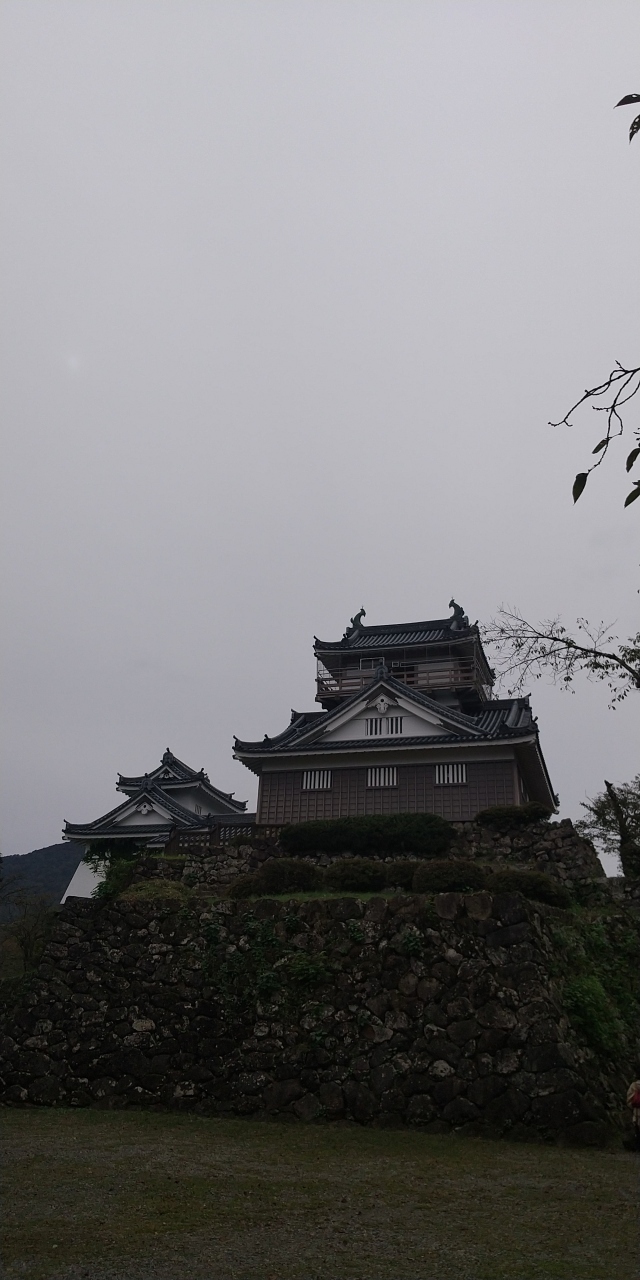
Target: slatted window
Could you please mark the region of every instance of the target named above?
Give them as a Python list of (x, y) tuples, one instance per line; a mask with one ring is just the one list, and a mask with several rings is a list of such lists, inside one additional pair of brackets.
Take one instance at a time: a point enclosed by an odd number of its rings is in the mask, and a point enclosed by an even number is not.
[(367, 769), (367, 788), (388, 788), (397, 786), (397, 769), (394, 765), (390, 767), (372, 767)]
[(437, 764), (435, 767), (435, 781), (436, 785), (461, 785), (467, 783), (467, 767), (465, 763), (455, 763), (453, 764)]
[(310, 770), (303, 772), (302, 789), (307, 790), (320, 790), (331, 789), (332, 785), (332, 770)]
[(365, 734), (372, 737), (400, 735), (403, 731), (403, 716), (393, 716), (391, 717), (379, 717), (367, 718), (365, 722)]

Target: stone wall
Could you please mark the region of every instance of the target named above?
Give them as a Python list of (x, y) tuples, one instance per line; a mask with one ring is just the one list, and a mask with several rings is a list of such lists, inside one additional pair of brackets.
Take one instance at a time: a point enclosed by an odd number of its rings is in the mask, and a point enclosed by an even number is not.
[(599, 1143), (620, 1119), (630, 1064), (599, 1062), (569, 1023), (551, 976), (554, 947), (552, 931), (560, 913), (528, 903), (519, 895), (480, 893), (298, 901), (179, 903), (131, 897), (104, 903), (71, 898), (60, 912), (38, 973), (2, 1036), (0, 1070), (4, 1103), (109, 1107), (192, 1108), (201, 1113), (285, 1115), (303, 1121), (344, 1118), (376, 1125), (416, 1124), (433, 1133), (456, 1129)]
[[(560, 881), (567, 883), (605, 879), (605, 874), (592, 844), (577, 835), (570, 820), (558, 822), (542, 822), (504, 835), (475, 822), (454, 824), (455, 840), (449, 856), (468, 859), (477, 859), (499, 865), (510, 864), (542, 871)], [(256, 870), (269, 857), (282, 856), (275, 840), (260, 840), (257, 836), (254, 842), (237, 848), (230, 846), (196, 849), (183, 855), (184, 859), (164, 867), (149, 860), (147, 875), (180, 876), (186, 885), (226, 890), (235, 878)], [(324, 856), (304, 859), (327, 867), (335, 858)]]
[(558, 822), (541, 822), (505, 834), (476, 823), (455, 824), (456, 834), (454, 853), (467, 858), (475, 858), (497, 864), (518, 865), (543, 872), (566, 884), (605, 879), (605, 872), (592, 844), (578, 835), (569, 818)]

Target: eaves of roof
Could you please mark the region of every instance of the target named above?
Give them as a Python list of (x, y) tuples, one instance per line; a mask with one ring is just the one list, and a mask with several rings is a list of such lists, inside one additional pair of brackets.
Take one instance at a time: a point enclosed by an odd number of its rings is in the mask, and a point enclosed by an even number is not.
[(360, 690), (341, 702), (333, 711), (318, 714), (318, 719), (310, 725), (302, 716), (293, 722), (280, 734), (270, 739), (267, 735), (261, 743), (235, 739), (234, 754), (241, 755), (247, 752), (273, 752), (308, 739), (317, 742), (316, 730), (323, 731), (365, 696), (369, 700), (380, 686), (433, 713), (440, 719), (453, 726), (456, 731), (454, 736), (483, 737), (494, 732), (501, 723), (521, 731), (526, 727), (530, 732), (532, 723), (530, 709), (526, 699), (501, 700), (500, 707), (495, 707), (490, 703), (478, 716), (472, 717), (448, 708), (390, 676), (386, 676), (372, 682), (364, 691)]
[[(177, 821), (184, 827), (201, 826), (201, 817), (195, 815), (169, 797), (159, 788), (152, 785), (142, 789), (135, 797), (126, 799), (123, 803), (91, 823), (81, 824), (73, 824), (65, 823), (65, 832), (71, 832), (76, 830), (95, 834), (102, 833), (104, 827), (114, 820), (125, 811), (131, 808), (133, 799), (137, 804), (147, 800), (159, 805), (170, 813), (172, 818)], [(140, 829), (151, 830), (153, 823)]]
[(287, 742), (276, 747), (266, 747), (262, 744), (248, 744), (236, 750), (237, 758), (241, 760), (245, 756), (270, 758), (275, 755), (314, 755), (328, 753), (351, 752), (355, 750), (364, 750), (368, 753), (398, 751), (408, 748), (440, 747), (444, 745), (471, 744), (479, 745), (500, 741), (535, 742), (537, 735), (536, 729), (509, 728), (505, 727), (482, 734), (450, 734), (374, 739), (349, 739), (328, 741), (316, 740), (306, 743)]
[(424, 643), (431, 644), (465, 639), (478, 633), (474, 626), (452, 631), (450, 618), (430, 621), (389, 625), (377, 627), (360, 627), (350, 635), (346, 635), (337, 641), (324, 641), (314, 636), (314, 651), (318, 653), (332, 651), (387, 647), (399, 647)]

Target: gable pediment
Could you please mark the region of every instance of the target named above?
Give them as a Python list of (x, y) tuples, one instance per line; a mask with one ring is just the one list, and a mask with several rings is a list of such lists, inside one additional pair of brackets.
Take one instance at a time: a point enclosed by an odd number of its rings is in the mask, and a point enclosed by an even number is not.
[(331, 722), (309, 735), (309, 741), (334, 742), (370, 739), (372, 744), (386, 740), (399, 743), (403, 737), (435, 737), (450, 733), (453, 729), (445, 714), (433, 708), (422, 706), (398, 692), (378, 687), (371, 694), (365, 695), (340, 713), (331, 717)]
[(137, 797), (123, 807), (118, 814), (113, 816), (111, 821), (119, 826), (136, 827), (148, 825), (156, 825), (167, 822), (171, 824), (174, 820), (171, 813), (153, 797), (143, 795)]

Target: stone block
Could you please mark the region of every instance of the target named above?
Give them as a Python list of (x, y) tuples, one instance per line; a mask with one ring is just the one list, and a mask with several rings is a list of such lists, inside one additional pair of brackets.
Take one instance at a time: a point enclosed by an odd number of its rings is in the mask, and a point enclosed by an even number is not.
[(434, 903), (436, 912), (441, 919), (448, 920), (454, 920), (461, 914), (463, 898), (460, 893), (444, 893), (435, 895)]
[(310, 1122), (316, 1119), (320, 1114), (322, 1109), (320, 1101), (314, 1094), (309, 1092), (305, 1094), (293, 1103), (293, 1110), (297, 1117), (304, 1122)]
[(485, 920), (491, 915), (493, 900), (491, 895), (486, 892), (478, 892), (480, 893), (464, 895), (464, 906), (469, 917), (475, 920)]
[(474, 1104), (480, 1108), (486, 1107), (488, 1103), (506, 1091), (507, 1083), (504, 1078), (493, 1075), (487, 1075), (473, 1082), (468, 1086), (467, 1095)]
[(328, 1082), (321, 1085), (318, 1091), (318, 1098), (327, 1115), (331, 1118), (337, 1117), (343, 1114), (344, 1110), (344, 1098), (342, 1088), (336, 1083)]
[(445, 1106), (460, 1095), (464, 1091), (465, 1085), (459, 1078), (452, 1076), (435, 1084), (431, 1090), (432, 1096), (436, 1104), (440, 1107)]
[(492, 910), (492, 917), (505, 925), (514, 925), (529, 919), (525, 900), (519, 893), (503, 893), (494, 895)]
[(412, 1124), (426, 1124), (433, 1120), (435, 1113), (435, 1108), (431, 1097), (425, 1094), (417, 1094), (412, 1096), (407, 1107), (405, 1115), (407, 1123)]
[(447, 1104), (444, 1108), (442, 1113), (443, 1119), (455, 1126), (468, 1123), (478, 1118), (480, 1113), (477, 1107), (467, 1098), (457, 1097)]
[(546, 1073), (553, 1070), (573, 1065), (574, 1059), (573, 1053), (569, 1047), (561, 1042), (553, 1042), (548, 1044), (535, 1045), (528, 1048), (523, 1060), (523, 1070), (535, 1073)]
[(474, 1017), (456, 1022), (450, 1024), (447, 1029), (447, 1033), (451, 1040), (458, 1046), (462, 1046), (479, 1034), (481, 1029)]
[(372, 1119), (378, 1109), (378, 1103), (373, 1093), (364, 1085), (349, 1079), (344, 1085), (344, 1091), (345, 1103), (355, 1119), (361, 1123), (366, 1123)]
[(373, 1069), (370, 1074), (370, 1085), (374, 1094), (379, 1097), (389, 1089), (393, 1084), (396, 1078), (396, 1071), (390, 1062)]
[(40, 1105), (53, 1105), (60, 1099), (60, 1082), (55, 1076), (40, 1076), (28, 1086), (28, 1092), (29, 1100), (33, 1103)]
[(299, 1080), (290, 1079), (282, 1081), (273, 1082), (266, 1087), (263, 1095), (265, 1104), (268, 1110), (273, 1111), (281, 1110), (298, 1100), (305, 1092)]
[(567, 1090), (561, 1093), (534, 1098), (531, 1104), (531, 1108), (536, 1122), (541, 1126), (555, 1132), (562, 1131), (578, 1123), (582, 1118), (581, 1095), (575, 1090)]
[(531, 937), (531, 927), (527, 921), (523, 921), (519, 923), (502, 927), (488, 934), (486, 938), (488, 946), (493, 947), (510, 947), (528, 941)]

